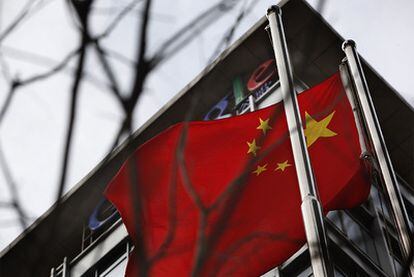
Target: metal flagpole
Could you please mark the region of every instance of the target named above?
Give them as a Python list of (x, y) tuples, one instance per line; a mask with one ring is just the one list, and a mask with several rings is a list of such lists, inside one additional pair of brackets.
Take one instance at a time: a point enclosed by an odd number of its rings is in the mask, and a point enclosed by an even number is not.
[(301, 207), (305, 230), (311, 261), (312, 268), (314, 276), (318, 277), (325, 276), (332, 276), (333, 271), (328, 258), (328, 251), (326, 234), (323, 220), (322, 209), (318, 197), (305, 139), (298, 105), (296, 92), (293, 85), (293, 78), (281, 16), (281, 9), (277, 6), (271, 6), (267, 12), (267, 17), (269, 22), (271, 37), (273, 44), (282, 93), (282, 96), (289, 130), (294, 159), (300, 190), (302, 201)]
[[(412, 250), (412, 244), (410, 236), (408, 216), (403, 202), (399, 187), (392, 165), (390, 158), (388, 154), (376, 113), (364, 75), (357, 51), (355, 42), (349, 39), (343, 43), (342, 48), (345, 53), (347, 59), (347, 63), (356, 94), (356, 99), (359, 105), (363, 121), (365, 125), (368, 137), (374, 152), (380, 171), (379, 173), (384, 184), (391, 207), (391, 213), (396, 224), (397, 232), (402, 250), (403, 256), (407, 263)], [(414, 268), (411, 262), (410, 269), (411, 276), (414, 276)]]

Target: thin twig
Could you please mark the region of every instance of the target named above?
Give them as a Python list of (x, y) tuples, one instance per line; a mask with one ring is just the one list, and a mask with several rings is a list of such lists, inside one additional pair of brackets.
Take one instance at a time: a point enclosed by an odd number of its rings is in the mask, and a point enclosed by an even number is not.
[(106, 37), (111, 33), (122, 20), (127, 14), (133, 11), (135, 6), (140, 2), (143, 0), (134, 0), (132, 1), (122, 9), (108, 26), (103, 33), (98, 36), (97, 38), (98, 40)]
[(5, 100), (0, 110), (0, 125), (1, 125), (11, 105), (13, 97), (14, 97), (16, 90), (18, 82), (14, 80), (10, 86), (10, 87)]
[(20, 200), (17, 189), (16, 182), (15, 182), (7, 162), (1, 146), (0, 147), (0, 166), (2, 171), (3, 171), (6, 181), (6, 183), (11, 194), (12, 199), (13, 199), (11, 203), (10, 204), (17, 212), (19, 216), (19, 219), (22, 230), (25, 230), (27, 226), (26, 218), (28, 218), (23, 210)]
[(100, 45), (100, 44), (99, 40), (94, 40), (93, 45), (94, 45), (96, 50), (97, 50), (99, 60), (104, 71), (106, 75), (110, 82), (110, 86), (113, 93), (116, 97), (122, 106), (124, 105), (124, 100), (121, 93), (119, 84), (118, 83), (115, 75), (107, 59), (107, 55), (105, 51)]
[(254, 0), (251, 1), (250, 5), (246, 5), (248, 0), (245, 0), (245, 1), (235, 21), (232, 26), (231, 26), (217, 45), (215, 50), (210, 58), (208, 62), (208, 64), (212, 63), (215, 58), (221, 53), (223, 49), (225, 49), (229, 46), (237, 28), (248, 13), (252, 11), (254, 7), (260, 1)]
[[(147, 38), (151, 0), (146, 0), (144, 8), (143, 17), (139, 27), (140, 35), (139, 47), (137, 51), (137, 66), (135, 70), (135, 75), (133, 87), (130, 96), (125, 103), (124, 110), (125, 114), (125, 118), (123, 123), (127, 128), (129, 134), (131, 137), (132, 115), (140, 95), (142, 93), (143, 85), (149, 72), (148, 64), (145, 58), (147, 45)], [(136, 165), (136, 161), (133, 154), (131, 158), (128, 162), (130, 181), (130, 188), (131, 192), (130, 199), (132, 203), (134, 224), (135, 228), (135, 236), (134, 240), (136, 245), (135, 252), (135, 261), (138, 266), (139, 276), (146, 277), (149, 273), (149, 260), (147, 255), (144, 235), (141, 226), (142, 222), (141, 215), (141, 202), (139, 198), (138, 170)]]
[(0, 45), (4, 39), (14, 31), (15, 31), (18, 26), (25, 20), (32, 16), (50, 3), (55, 0), (47, 0), (49, 1), (41, 0), (28, 0), (25, 6), (24, 6), (19, 14), (8, 27), (7, 26), (4, 32), (0, 34)]
[(32, 1), (33, 0), (29, 0), (25, 3), (27, 4), (24, 6), (19, 14), (8, 27), (7, 26), (4, 32), (0, 34), (0, 45), (4, 39), (18, 26), (29, 13), (31, 9), (39, 0), (37, 2), (36, 0)]
[(182, 28), (175, 33), (158, 48), (155, 52), (154, 56), (150, 59), (149, 63), (151, 68), (155, 67), (160, 63), (170, 57), (175, 53), (180, 50), (191, 41), (198, 36), (198, 31), (206, 28), (210, 24), (217, 21), (218, 17), (222, 15), (234, 7), (236, 3), (234, 0), (223, 0), (207, 10), (196, 17)]
[[(70, 61), (74, 58), (79, 54), (80, 50), (79, 48), (72, 50), (65, 55), (62, 60), (56, 61), (45, 56), (29, 52), (25, 50), (16, 49), (8, 46), (3, 46), (2, 48), (5, 53), (8, 57), (24, 61), (33, 64), (37, 65), (50, 67), (46, 71), (41, 73), (37, 73), (29, 77), (27, 77), (19, 82), (19, 88), (33, 83), (39, 81), (43, 81), (50, 77), (54, 76), (56, 74), (61, 72), (66, 73), (73, 75), (76, 69), (69, 66)], [(84, 70), (82, 78), (82, 81), (88, 81), (93, 85), (100, 89), (108, 89), (108, 85), (105, 84), (90, 72)]]
[(71, 90), (71, 95), (69, 117), (66, 137), (65, 142), (63, 158), (61, 170), (61, 174), (58, 188), (56, 198), (57, 203), (60, 203), (63, 192), (65, 188), (71, 144), (74, 129), (74, 125), (76, 117), (77, 105), (77, 100), (83, 71), (86, 58), (87, 48), (90, 39), (88, 31), (87, 19), (88, 19), (90, 5), (92, 5), (93, 0), (83, 2), (83, 4), (79, 4), (83, 9), (78, 8), (79, 16), (83, 25), (83, 29), (81, 41), (80, 52), (78, 60), (75, 74), (75, 78)]
[(34, 82), (40, 81), (50, 77), (55, 74), (61, 71), (72, 59), (73, 58), (81, 52), (81, 48), (79, 48), (69, 52), (59, 63), (45, 72), (40, 74), (35, 75), (20, 81), (18, 86), (24, 86), (30, 84)]

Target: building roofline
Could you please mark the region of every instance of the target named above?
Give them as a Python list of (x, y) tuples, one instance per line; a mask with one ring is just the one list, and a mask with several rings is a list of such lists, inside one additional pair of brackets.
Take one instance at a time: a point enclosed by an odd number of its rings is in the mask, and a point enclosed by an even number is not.
[[(21, 244), (25, 245), (24, 239), (28, 237), (39, 239), (40, 235), (36, 236), (36, 230), (38, 234), (47, 227), (54, 215), (80, 210), (79, 203), (79, 199), (94, 199), (98, 194), (101, 195), (109, 177), (101, 177), (108, 169), (113, 170), (114, 167), (119, 167), (123, 160), (141, 143), (146, 140), (154, 134), (154, 123), (160, 121), (165, 114), (176, 104), (186, 97), (192, 97), (186, 93), (191, 93), (192, 90), (222, 62), (228, 58), (232, 53), (254, 33), (266, 23), (267, 19), (264, 15), (259, 21), (255, 24), (242, 36), (216, 58), (214, 62), (209, 65), (203, 70), (186, 86), (169, 101), (147, 121), (133, 133), (131, 139), (125, 141), (106, 157), (97, 165), (80, 181), (63, 196), (61, 203), (58, 207), (54, 204), (8, 246), (0, 252), (0, 261), (14, 248), (19, 248)], [(361, 57), (362, 63), (371, 71), (394, 93), (397, 98), (413, 112), (414, 110), (396, 90), (378, 74), (376, 70)], [(333, 32), (336, 38), (343, 41), (343, 39), (306, 1), (298, 0), (306, 5), (314, 15)], [(283, 0), (279, 2), (283, 5), (296, 1)], [(87, 216), (88, 210), (84, 210), (85, 216)], [(79, 219), (77, 219), (76, 224), (79, 224)]]

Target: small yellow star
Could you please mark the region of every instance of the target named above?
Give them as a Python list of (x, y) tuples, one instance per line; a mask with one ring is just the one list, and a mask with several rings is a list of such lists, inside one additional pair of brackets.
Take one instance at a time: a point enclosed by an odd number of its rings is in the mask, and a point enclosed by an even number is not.
[(259, 117), (259, 122), (260, 122), (258, 127), (255, 129), (262, 130), (264, 135), (265, 133), (266, 135), (267, 130), (269, 130), (273, 128), (269, 126), (269, 118), (265, 120), (263, 120), (260, 118)]
[(256, 156), (256, 152), (262, 147), (257, 146), (256, 143), (255, 138), (251, 143), (247, 142), (247, 144), (249, 148), (247, 154), (251, 153), (255, 156)]
[(321, 137), (332, 137), (338, 135), (327, 127), (331, 120), (335, 112), (334, 110), (332, 113), (320, 121), (319, 122), (314, 119), (306, 112), (305, 111), (306, 128), (304, 131), (307, 143), (307, 147), (310, 147), (315, 141)]
[(256, 176), (260, 175), (261, 173), (267, 170), (267, 164), (266, 164), (262, 166), (258, 165), (256, 170), (251, 173), (256, 174)]
[(293, 166), (287, 162), (289, 161), (287, 160), (282, 163), (277, 163), (277, 168), (273, 171), (281, 170), (282, 172), (288, 167)]

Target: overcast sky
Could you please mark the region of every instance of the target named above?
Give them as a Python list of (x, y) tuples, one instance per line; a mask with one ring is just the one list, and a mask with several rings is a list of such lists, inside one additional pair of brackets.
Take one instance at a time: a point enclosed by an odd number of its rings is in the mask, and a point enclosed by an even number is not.
[[(59, 177), (67, 119), (69, 96), (74, 60), (66, 70), (44, 81), (33, 84), (18, 91), (7, 115), (0, 126), (0, 146), (9, 165), (11, 173), (17, 185), (20, 200), (32, 221), (46, 211), (54, 201)], [(411, 14), (414, 9), (414, 1), (408, 0), (387, 1), (371, 0), (327, 0), (321, 14), (342, 37), (355, 39), (360, 54), (410, 103), (414, 105), (414, 82), (411, 67), (414, 63), (414, 53), (411, 48), (414, 43), (414, 18)], [(2, 64), (1, 69), (22, 79), (44, 71), (56, 64), (78, 44), (78, 38), (72, 16), (63, 0), (28, 0), (34, 3), (32, 13), (0, 45), (7, 69)], [(206, 65), (227, 28), (233, 23), (244, 3), (257, 2), (237, 28), (234, 41), (264, 15), (268, 6), (275, 2), (264, 0), (238, 1), (234, 9), (215, 20), (208, 28), (198, 31), (194, 40), (178, 52), (149, 76), (135, 116), (135, 127), (139, 126), (198, 74)], [(71, 188), (89, 172), (104, 156), (108, 150), (122, 118), (122, 112), (104, 82), (105, 78), (98, 64), (96, 55), (91, 50), (88, 54), (86, 71), (88, 77), (81, 86), (79, 108), (70, 163), (67, 189)], [(220, 1), (204, 1), (176, 0), (172, 6), (168, 1), (154, 1), (150, 26), (149, 51), (151, 55), (165, 39), (200, 13)], [(102, 42), (105, 46), (133, 59), (137, 39), (136, 28), (139, 18), (135, 11), (124, 18), (110, 36)], [(92, 22), (93, 33), (100, 33), (114, 17), (129, 1), (97, 0)], [(0, 205), (0, 250), (12, 241), (21, 231), (15, 210)], [(0, 34), (6, 29), (27, 2), (22, 0), (2, 0), (0, 4)], [(130, 88), (132, 78), (130, 66), (112, 59), (111, 64), (124, 91)], [(4, 174), (0, 171), (0, 203), (9, 202), (11, 198)], [(0, 103), (4, 103), (8, 87), (6, 81), (0, 76)], [(319, 0), (311, 0), (311, 4), (316, 6)], [(138, 3), (136, 11), (142, 7)]]

